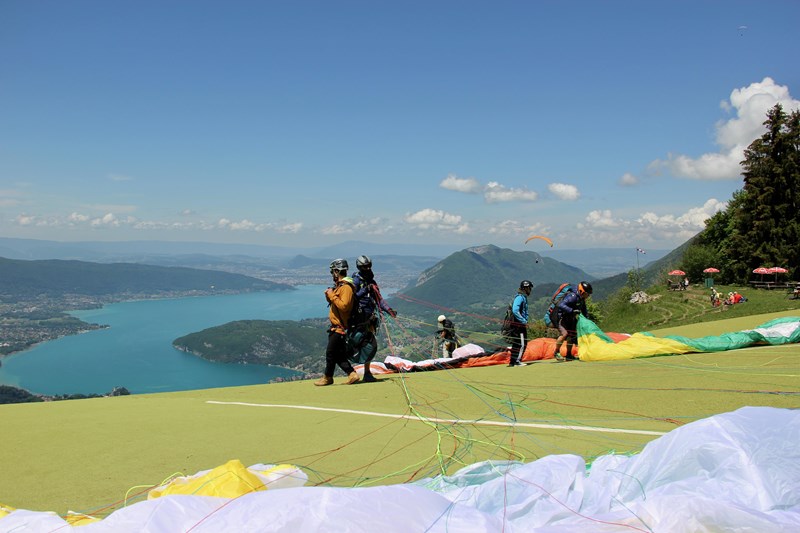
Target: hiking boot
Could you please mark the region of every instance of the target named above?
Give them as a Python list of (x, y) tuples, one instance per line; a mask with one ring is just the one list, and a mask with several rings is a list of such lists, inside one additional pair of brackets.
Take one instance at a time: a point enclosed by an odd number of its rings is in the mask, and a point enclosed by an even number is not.
[(333, 377), (324, 376), (314, 383), (315, 386), (325, 386), (333, 384)]
[(522, 362), (518, 361), (513, 361), (508, 364), (509, 367), (520, 366), (527, 366), (527, 363)]
[(556, 352), (555, 357), (556, 361), (561, 362), (563, 362), (567, 360), (561, 354), (557, 353)]
[(371, 374), (365, 374), (361, 381), (364, 383), (368, 383), (377, 382), (378, 380)]
[(354, 384), (359, 382), (359, 377), (357, 373), (358, 372), (352, 371), (348, 376), (348, 377), (344, 383), (345, 384)]

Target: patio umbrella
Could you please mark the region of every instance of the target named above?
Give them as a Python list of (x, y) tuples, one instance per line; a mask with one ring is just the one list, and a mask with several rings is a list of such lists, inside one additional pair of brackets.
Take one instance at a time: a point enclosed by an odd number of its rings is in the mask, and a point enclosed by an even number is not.
[(764, 267), (759, 267), (755, 269), (754, 268), (753, 273), (761, 275), (761, 279), (763, 282), (763, 275), (771, 273), (768, 268)]
[(673, 275), (684, 276), (685, 274), (685, 272), (681, 270), (677, 270), (677, 269), (669, 272), (668, 275), (672, 276)]
[(708, 285), (706, 286), (713, 285), (713, 278), (712, 274), (720, 272), (718, 268), (710, 267), (703, 270), (703, 273), (707, 274), (706, 285)]
[(779, 273), (783, 274), (788, 272), (788, 270), (782, 267), (771, 267), (767, 269), (767, 273), (771, 274), (775, 274), (775, 279), (777, 282), (777, 274)]

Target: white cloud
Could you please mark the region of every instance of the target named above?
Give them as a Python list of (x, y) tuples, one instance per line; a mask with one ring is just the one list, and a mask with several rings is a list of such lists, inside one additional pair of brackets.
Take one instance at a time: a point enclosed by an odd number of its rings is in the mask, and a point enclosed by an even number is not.
[(584, 239), (597, 243), (618, 243), (623, 235), (627, 242), (641, 241), (680, 240), (687, 240), (705, 228), (705, 221), (719, 211), (725, 209), (727, 204), (713, 198), (706, 201), (702, 206), (692, 208), (680, 215), (661, 215), (651, 212), (645, 212), (632, 219), (626, 219), (619, 217), (615, 217), (611, 210), (597, 210), (590, 212), (582, 223), (578, 224), (578, 228), (582, 230)]
[(469, 225), (462, 222), (462, 216), (451, 214), (443, 211), (427, 208), (413, 213), (407, 213), (404, 218), (405, 222), (421, 230), (427, 230), (432, 229), (450, 231), (463, 234), (470, 231)]
[(321, 233), (327, 235), (355, 234), (353, 233), (372, 235), (381, 235), (387, 233), (391, 228), (386, 219), (379, 217), (374, 217), (367, 219), (347, 220), (340, 224), (336, 224), (320, 229)]
[(484, 190), (484, 198), (489, 203), (507, 202), (516, 201), (535, 201), (538, 197), (538, 193), (522, 188), (508, 188), (496, 182), (492, 181), (487, 184)]
[(293, 233), (291, 234), (299, 233), (304, 227), (303, 223), (296, 222), (298, 223), (291, 223), (280, 225), (275, 229), (280, 233)]
[(440, 184), (441, 188), (458, 192), (475, 194), (473, 193), (480, 193), (483, 188), (477, 179), (473, 177), (467, 178), (460, 178), (450, 173)]
[(680, 154), (669, 154), (667, 160), (655, 160), (649, 166), (650, 170), (656, 172), (663, 169), (669, 170), (674, 176), (702, 180), (740, 179), (741, 173), (740, 163), (744, 158), (744, 151), (750, 143), (765, 133), (764, 123), (767, 111), (779, 103), (787, 113), (800, 107), (800, 101), (793, 99), (789, 93), (788, 87), (777, 85), (771, 78), (767, 77), (760, 81), (732, 91), (729, 102), (723, 101), (720, 106), (728, 112), (735, 112), (736, 116), (726, 121), (721, 121), (716, 124), (716, 143), (720, 148), (718, 152), (704, 154), (696, 158)]
[(490, 235), (524, 235), (548, 233), (549, 231), (549, 227), (539, 223), (532, 225), (525, 225), (516, 220), (505, 220), (489, 227), (487, 230)]
[(562, 200), (574, 201), (580, 197), (580, 193), (576, 187), (572, 185), (560, 183), (552, 183), (548, 185), (548, 190), (554, 195)]
[(490, 181), (484, 186), (475, 178), (458, 178), (457, 176), (450, 174), (440, 184), (441, 188), (458, 192), (473, 194), (483, 192), (484, 200), (488, 203), (494, 203), (518, 201), (535, 201), (538, 197), (538, 193), (530, 191), (525, 188), (509, 188), (495, 181)]
[(119, 219), (112, 213), (107, 213), (100, 217), (95, 218), (90, 221), (90, 225), (93, 227), (119, 227), (121, 223)]
[(89, 215), (84, 215), (76, 212), (72, 212), (66, 219), (70, 222), (79, 223), (83, 223), (89, 221), (90, 219)]
[(328, 227), (322, 228), (321, 233), (324, 235), (339, 235), (352, 233), (353, 231), (352, 227), (349, 226), (336, 224)]
[(634, 175), (629, 173), (625, 173), (618, 181), (619, 185), (628, 187), (638, 185), (639, 179)]

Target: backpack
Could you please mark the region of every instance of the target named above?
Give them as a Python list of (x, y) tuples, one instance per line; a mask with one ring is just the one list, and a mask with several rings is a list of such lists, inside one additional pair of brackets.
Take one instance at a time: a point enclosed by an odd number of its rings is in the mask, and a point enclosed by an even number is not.
[(354, 290), (354, 300), (348, 323), (348, 330), (357, 331), (365, 327), (377, 330), (380, 323), (380, 316), (378, 312), (378, 299), (380, 295), (376, 286), (372, 283), (361, 278), (362, 288), (367, 287), (367, 293), (368, 303), (362, 302), (355, 294), (357, 288), (352, 278), (347, 278), (347, 282), (352, 286)]
[(515, 321), (516, 323), (513, 313), (511, 303), (507, 307), (506, 311), (501, 327), (501, 335), (506, 336), (510, 336), (514, 327)]
[(544, 322), (547, 327), (556, 327), (558, 322), (557, 310), (557, 306), (569, 292), (574, 292), (574, 287), (569, 283), (562, 283), (553, 295), (553, 296), (544, 317)]

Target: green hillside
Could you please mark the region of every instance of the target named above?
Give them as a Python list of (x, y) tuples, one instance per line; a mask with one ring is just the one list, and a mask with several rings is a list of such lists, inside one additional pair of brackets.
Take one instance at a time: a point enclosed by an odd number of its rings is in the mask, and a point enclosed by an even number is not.
[(568, 281), (595, 280), (592, 276), (579, 269), (540, 255), (534, 252), (518, 252), (489, 245), (466, 249), (452, 254), (432, 267), (422, 272), (416, 281), (401, 291), (403, 295), (420, 303), (403, 300), (396, 302), (396, 309), (409, 313), (426, 312), (426, 304), (432, 304), (439, 307), (455, 309), (464, 312), (481, 312), (505, 307), (516, 292), (522, 279), (531, 280), (535, 285), (531, 298), (549, 296), (561, 282)]
[(189, 352), (208, 360), (222, 363), (263, 364), (279, 366), (307, 372), (322, 372), (324, 363), (318, 355), (325, 352), (327, 337), (324, 328), (328, 321), (324, 319), (306, 319), (298, 321), (288, 321), (250, 320), (236, 321), (210, 328), (175, 339), (172, 344), (178, 349)]

